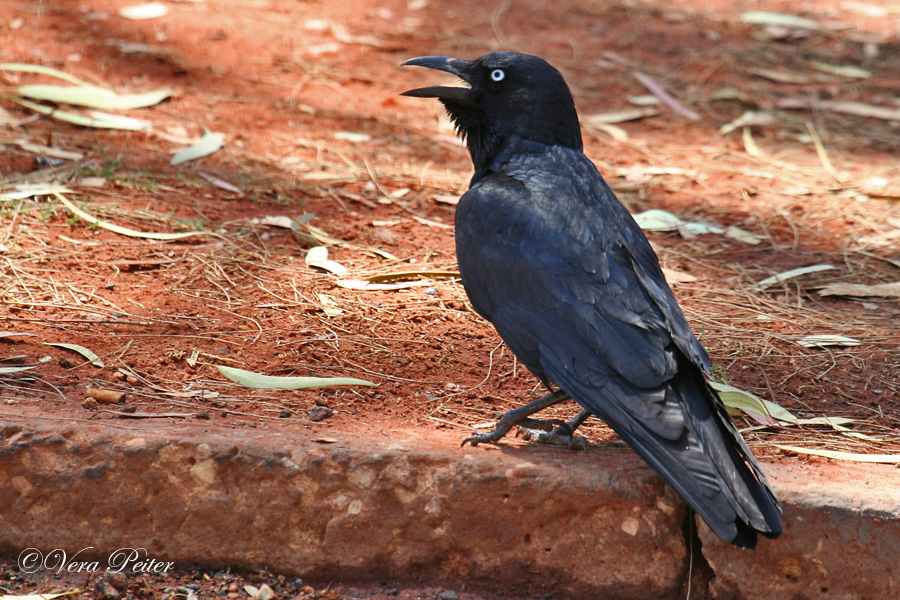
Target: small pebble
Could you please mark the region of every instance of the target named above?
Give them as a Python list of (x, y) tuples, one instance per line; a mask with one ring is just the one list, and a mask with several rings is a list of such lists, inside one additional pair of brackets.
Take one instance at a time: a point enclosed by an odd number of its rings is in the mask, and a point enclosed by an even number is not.
[(111, 571), (106, 574), (106, 581), (114, 588), (121, 593), (125, 593), (127, 591), (128, 579), (126, 575), (121, 572)]
[(459, 600), (459, 596), (456, 592), (451, 590), (441, 592), (438, 596), (438, 600)]
[(312, 421), (322, 421), (329, 418), (335, 414), (333, 410), (327, 407), (317, 406), (313, 406), (309, 411), (309, 416)]
[(98, 582), (96, 588), (96, 600), (118, 600), (121, 598), (121, 594), (109, 583), (105, 580), (100, 579)]

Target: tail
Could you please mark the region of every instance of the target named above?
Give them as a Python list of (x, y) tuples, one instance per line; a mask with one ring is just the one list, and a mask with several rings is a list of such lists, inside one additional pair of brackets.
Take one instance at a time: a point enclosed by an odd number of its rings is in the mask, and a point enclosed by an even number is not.
[(649, 403), (646, 397), (625, 399), (597, 398), (597, 391), (586, 388), (567, 390), (579, 403), (604, 420), (650, 465), (709, 526), (722, 539), (742, 548), (755, 548), (758, 534), (775, 539), (782, 533), (781, 508), (770, 485), (743, 439), (731, 421), (722, 402), (706, 381), (701, 370), (679, 352), (679, 372), (667, 383), (664, 400), (660, 399), (660, 411), (680, 412), (682, 424), (674, 435), (668, 435), (665, 429), (637, 418), (636, 413), (628, 408), (635, 401)]
[(687, 446), (681, 453), (664, 453), (656, 470), (704, 520), (719, 537), (742, 548), (755, 548), (758, 534), (771, 538), (778, 538), (782, 532), (782, 509), (769, 483), (755, 458), (732, 422), (722, 401), (707, 382), (699, 368), (683, 358), (678, 374), (670, 383), (670, 392), (677, 397), (683, 407), (687, 429), (684, 436)]

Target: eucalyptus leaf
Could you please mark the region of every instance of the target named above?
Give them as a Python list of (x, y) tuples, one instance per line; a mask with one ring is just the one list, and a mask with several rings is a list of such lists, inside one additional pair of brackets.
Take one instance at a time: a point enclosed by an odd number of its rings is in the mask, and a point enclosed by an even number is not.
[(46, 342), (45, 345), (52, 346), (73, 351), (79, 354), (89, 361), (93, 365), (99, 368), (103, 368), (105, 365), (100, 357), (96, 353), (85, 347), (80, 345), (68, 343), (62, 343)]
[(100, 112), (92, 112), (88, 115), (71, 112), (33, 102), (11, 95), (8, 99), (37, 112), (47, 115), (55, 119), (81, 126), (94, 128), (132, 130), (148, 130), (153, 127), (150, 122), (120, 115), (112, 115)]
[(740, 14), (740, 21), (747, 24), (796, 28), (802, 29), (817, 30), (821, 29), (820, 24), (814, 20), (789, 14), (780, 13), (765, 11), (748, 11)]
[(224, 146), (224, 134), (211, 132), (207, 129), (204, 136), (194, 145), (181, 151), (174, 155), (170, 162), (173, 166), (208, 156), (214, 153)]
[(271, 376), (236, 368), (219, 365), (215, 365), (222, 375), (232, 381), (246, 387), (256, 388), (293, 390), (337, 386), (377, 386), (378, 384), (364, 380), (352, 378), (289, 377)]
[(35, 367), (27, 366), (16, 366), (14, 367), (0, 367), (0, 375), (16, 373), (32, 369)]
[(349, 270), (343, 265), (335, 261), (328, 258), (328, 248), (325, 246), (314, 246), (306, 253), (305, 262), (309, 267), (313, 267), (327, 271), (338, 276), (345, 276), (349, 274)]
[(106, 110), (125, 110), (148, 107), (159, 103), (172, 95), (170, 90), (158, 90), (138, 94), (120, 95), (111, 90), (93, 86), (65, 86), (45, 84), (21, 85), (15, 88), (18, 94), (26, 98), (63, 104), (68, 104)]
[[(796, 424), (798, 419), (789, 411), (774, 403), (762, 399), (751, 393), (729, 385), (716, 382), (710, 382), (710, 386), (716, 391), (726, 406), (731, 414), (738, 414), (733, 410), (739, 410), (763, 417), (789, 423)], [(773, 420), (770, 424), (775, 424)]]
[(370, 281), (346, 279), (339, 279), (335, 283), (342, 288), (366, 291), (389, 291), (398, 290), (416, 287), (431, 286), (433, 282), (424, 280), (406, 281), (401, 281), (390, 283), (375, 283)]
[(820, 335), (809, 335), (797, 340), (798, 344), (807, 348), (833, 346), (857, 346), (862, 345), (861, 341), (855, 338), (840, 335), (822, 334)]
[(71, 212), (88, 223), (114, 232), (126, 236), (145, 239), (164, 240), (175, 240), (197, 235), (211, 235), (210, 232), (200, 231), (181, 232), (177, 233), (159, 232), (144, 232), (134, 230), (101, 220), (81, 210), (60, 193), (54, 192), (53, 195)]
[(834, 295), (860, 297), (900, 297), (900, 281), (897, 282), (883, 283), (871, 285), (847, 283), (836, 283), (830, 284), (818, 291), (819, 295), (824, 296)]
[(825, 72), (844, 77), (860, 79), (871, 79), (873, 75), (871, 71), (850, 65), (834, 65), (817, 61), (808, 61), (808, 65), (812, 68), (819, 71)]
[(762, 291), (775, 284), (803, 275), (835, 268), (834, 266), (826, 264), (819, 264), (786, 271), (764, 279), (756, 283), (754, 287), (755, 291)]
[(889, 464), (900, 464), (900, 454), (865, 454), (809, 448), (805, 448), (796, 446), (779, 444), (773, 444), (779, 448), (791, 452), (820, 456), (836, 460), (841, 460), (857, 462)]
[(368, 277), (367, 281), (374, 283), (384, 283), (402, 280), (415, 280), (421, 278), (438, 279), (459, 278), (461, 274), (457, 271), (412, 271), (408, 272), (403, 272), (375, 275)]
[(84, 86), (89, 86), (89, 83), (74, 76), (54, 68), (38, 65), (23, 63), (0, 63), (0, 70), (37, 74), (46, 75), (67, 81), (75, 85)]

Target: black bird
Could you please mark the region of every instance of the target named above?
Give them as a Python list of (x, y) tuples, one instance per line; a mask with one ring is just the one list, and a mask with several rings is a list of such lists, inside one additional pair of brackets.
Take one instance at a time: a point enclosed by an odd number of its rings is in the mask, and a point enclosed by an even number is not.
[(546, 386), (551, 393), (503, 416), (495, 430), (466, 439), (473, 444), (498, 441), (513, 425), (547, 424), (528, 417), (536, 411), (571, 397), (584, 409), (574, 420), (538, 437), (551, 442), (564, 439), (591, 414), (603, 419), (699, 514), (719, 537), (740, 547), (754, 548), (758, 533), (774, 539), (782, 533), (781, 508), (765, 476), (727, 414), (724, 404), (703, 376), (710, 369), (707, 353), (693, 334), (664, 277), (657, 258), (642, 231), (583, 152), (580, 127), (572, 95), (560, 72), (540, 58), (512, 52), (491, 52), (473, 61), (439, 56), (414, 57), (403, 64), (440, 70), (460, 77), (469, 87), (429, 87), (406, 91), (403, 95), (439, 99), (465, 140), (475, 168), (469, 191), (460, 198), (455, 219), (457, 257), (463, 285), (475, 310), (492, 324), (512, 351)]

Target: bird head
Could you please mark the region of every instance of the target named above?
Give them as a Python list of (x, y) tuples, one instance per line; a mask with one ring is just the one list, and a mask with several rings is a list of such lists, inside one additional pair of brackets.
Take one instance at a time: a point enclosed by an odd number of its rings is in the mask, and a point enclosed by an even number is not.
[(513, 52), (495, 51), (471, 61), (441, 56), (427, 56), (409, 59), (403, 65), (420, 66), (450, 73), (460, 78), (469, 87), (454, 87), (432, 86), (406, 91), (401, 95), (439, 99), (446, 108), (460, 135), (465, 139), (476, 169), (486, 166), (507, 142), (515, 139), (549, 145), (562, 145), (581, 150), (582, 141), (579, 123), (572, 95), (560, 72), (541, 58)]

